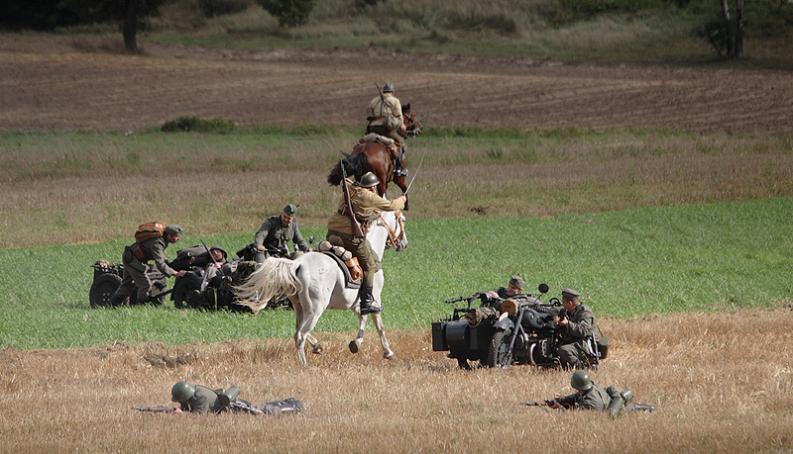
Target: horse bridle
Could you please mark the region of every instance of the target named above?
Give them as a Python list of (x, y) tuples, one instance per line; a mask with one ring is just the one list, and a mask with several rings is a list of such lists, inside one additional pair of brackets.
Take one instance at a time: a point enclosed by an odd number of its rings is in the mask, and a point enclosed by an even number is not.
[(404, 219), (402, 215), (401, 210), (395, 210), (395, 218), (399, 229), (399, 233), (397, 236), (395, 229), (393, 231), (386, 221), (381, 212), (379, 216), (379, 219), (382, 224), (387, 230), (388, 236), (387, 246), (393, 247), (396, 251), (397, 246), (404, 238), (405, 234), (404, 223)]

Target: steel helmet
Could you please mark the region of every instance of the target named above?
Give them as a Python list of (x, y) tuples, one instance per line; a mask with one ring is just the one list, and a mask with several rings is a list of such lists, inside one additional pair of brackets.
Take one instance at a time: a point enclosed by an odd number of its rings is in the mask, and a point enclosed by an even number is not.
[(166, 227), (164, 231), (164, 236), (177, 235), (181, 236), (183, 232), (183, 231), (182, 227), (176, 224), (171, 224)]
[(179, 381), (173, 385), (172, 390), (172, 402), (178, 402), (183, 403), (187, 401), (192, 398), (195, 394), (196, 390), (194, 385), (189, 384), (184, 381)]
[(587, 372), (582, 370), (578, 370), (573, 373), (571, 379), (571, 387), (579, 391), (588, 391), (593, 388), (593, 383)]
[(367, 172), (361, 176), (358, 186), (365, 188), (370, 188), (375, 186), (379, 184), (379, 180), (376, 175), (372, 172)]
[(395, 88), (393, 84), (389, 82), (390, 83), (385, 83), (382, 90), (383, 93), (393, 93)]

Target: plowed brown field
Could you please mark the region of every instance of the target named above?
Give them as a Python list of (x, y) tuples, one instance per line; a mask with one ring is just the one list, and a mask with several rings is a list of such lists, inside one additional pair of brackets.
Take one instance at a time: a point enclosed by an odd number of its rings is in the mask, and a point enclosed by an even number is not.
[(247, 125), (357, 125), (363, 122), (365, 105), (375, 93), (375, 82), (394, 81), (403, 102), (411, 101), (427, 125), (533, 128), (668, 128), (696, 130), (767, 131), (790, 130), (793, 120), (793, 72), (769, 70), (643, 66), (584, 66), (516, 60), (444, 56), (425, 56), (396, 53), (385, 58), (372, 50), (319, 52), (305, 51), (262, 52), (194, 49), (148, 45), (146, 56), (129, 57), (103, 52), (77, 52), (69, 37), (3, 36), (0, 43), (0, 129), (49, 129), (127, 130), (156, 125), (181, 115), (220, 116)]

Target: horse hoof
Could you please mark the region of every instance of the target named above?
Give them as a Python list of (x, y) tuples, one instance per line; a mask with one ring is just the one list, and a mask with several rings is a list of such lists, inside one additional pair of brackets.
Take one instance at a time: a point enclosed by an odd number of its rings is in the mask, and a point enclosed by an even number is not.
[(395, 354), (393, 351), (389, 351), (389, 352), (384, 353), (384, 358), (390, 360), (395, 358)]
[(323, 352), (323, 348), (319, 343), (312, 348), (312, 353), (315, 354), (320, 354)]
[(358, 344), (355, 341), (351, 341), (349, 344), (349, 348), (350, 352), (354, 354), (359, 352), (359, 348)]

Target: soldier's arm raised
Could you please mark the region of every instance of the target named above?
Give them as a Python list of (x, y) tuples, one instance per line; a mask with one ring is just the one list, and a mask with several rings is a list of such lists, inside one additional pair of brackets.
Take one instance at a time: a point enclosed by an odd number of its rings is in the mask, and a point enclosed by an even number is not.
[(406, 197), (401, 196), (391, 201), (372, 192), (367, 191), (364, 194), (367, 200), (367, 204), (376, 209), (383, 211), (392, 211), (404, 209)]

